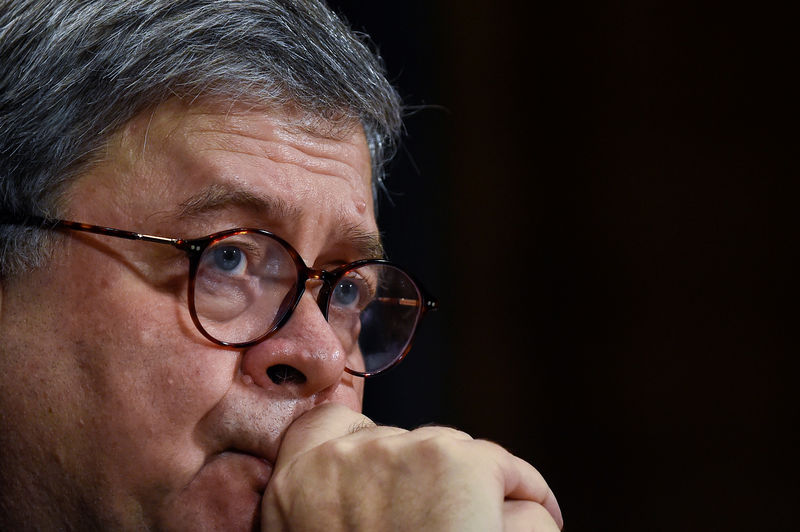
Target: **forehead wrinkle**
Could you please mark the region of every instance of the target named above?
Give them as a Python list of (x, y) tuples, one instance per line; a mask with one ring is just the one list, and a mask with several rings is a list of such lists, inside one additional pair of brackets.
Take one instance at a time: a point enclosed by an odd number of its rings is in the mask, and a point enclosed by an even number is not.
[[(334, 135), (317, 129), (312, 131), (302, 127), (286, 126), (277, 129), (274, 133), (278, 141), (284, 144), (287, 149), (287, 154), (293, 155), (297, 154), (306, 160), (320, 162), (323, 166), (317, 167), (311, 165), (306, 167), (320, 173), (326, 173), (326, 164), (332, 168), (341, 168), (345, 170), (339, 175), (358, 180), (371, 179), (370, 158), (363, 129), (359, 127), (352, 127), (339, 131)], [(347, 161), (359, 161), (360, 159), (368, 162), (367, 168), (359, 168), (352, 165)], [(294, 154), (288, 151), (294, 149)], [(359, 156), (366, 153), (364, 158)], [(303, 165), (299, 159), (297, 163)]]
[[(346, 181), (359, 182), (371, 179), (371, 169), (368, 163), (366, 168), (360, 168), (352, 165), (349, 161), (362, 160), (358, 155), (360, 151), (367, 153), (366, 141), (361, 145), (359, 137), (363, 140), (363, 134), (351, 140), (324, 137), (284, 126), (273, 126), (266, 134), (257, 130), (245, 130), (235, 127), (202, 127), (194, 127), (190, 132), (200, 138), (206, 137), (212, 141), (205, 146), (195, 146), (196, 152), (225, 152), (254, 157), (258, 159), (267, 159), (275, 163), (293, 165), (310, 172), (325, 176), (339, 178)], [(363, 160), (370, 161), (368, 154)]]

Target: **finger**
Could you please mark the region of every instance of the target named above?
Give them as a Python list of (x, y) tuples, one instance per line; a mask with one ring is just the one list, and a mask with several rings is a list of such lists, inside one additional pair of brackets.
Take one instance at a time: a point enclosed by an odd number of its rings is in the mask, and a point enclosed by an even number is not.
[(278, 454), (275, 466), (276, 471), (282, 467), (294, 457), (310, 450), (330, 440), (351, 434), (363, 428), (376, 425), (369, 418), (342, 405), (333, 403), (327, 403), (316, 407), (302, 415), (291, 424), (284, 435)]
[(533, 466), (492, 443), (484, 442), (488, 445), (496, 446), (501, 452), (496, 453), (504, 483), (504, 494), (507, 499), (530, 501), (538, 503), (548, 511), (560, 528), (564, 525), (561, 511), (555, 496), (542, 476)]
[(504, 532), (557, 532), (562, 526), (555, 521), (549, 511), (541, 505), (532, 501), (506, 500), (503, 505), (503, 528)]
[(545, 500), (542, 505), (550, 514), (554, 519), (559, 528), (559, 529), (563, 528), (564, 522), (562, 513), (559, 505), (553, 492), (549, 489), (549, 495)]
[(434, 438), (445, 438), (453, 440), (466, 441), (473, 441), (473, 438), (468, 434), (464, 432), (450, 427), (430, 425), (421, 427), (410, 431), (399, 427), (380, 425), (370, 422), (370, 424), (359, 425), (351, 429), (352, 434), (347, 436), (349, 442), (355, 443), (360, 441), (397, 436), (402, 436), (402, 440), (397, 440), (405, 443), (403, 444), (411, 444)]

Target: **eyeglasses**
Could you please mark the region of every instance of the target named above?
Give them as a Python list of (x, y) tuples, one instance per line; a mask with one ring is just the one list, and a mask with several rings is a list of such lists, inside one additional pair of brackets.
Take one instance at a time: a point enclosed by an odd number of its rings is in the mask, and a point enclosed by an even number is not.
[(37, 226), (44, 229), (64, 229), (170, 245), (185, 252), (189, 259), (188, 307), (193, 322), (202, 335), (218, 345), (243, 348), (265, 341), (287, 322), (300, 301), (308, 281), (319, 281), (318, 307), (338, 338), (347, 356), (346, 372), (366, 378), (383, 372), (400, 362), (409, 351), (419, 322), (425, 313), (438, 308), (438, 303), (410, 275), (394, 264), (382, 259), (366, 259), (343, 265), (329, 271), (309, 268), (290, 244), (276, 235), (261, 229), (236, 228), (193, 239), (168, 238), (70, 221), (37, 217), (29, 217), (16, 225)]

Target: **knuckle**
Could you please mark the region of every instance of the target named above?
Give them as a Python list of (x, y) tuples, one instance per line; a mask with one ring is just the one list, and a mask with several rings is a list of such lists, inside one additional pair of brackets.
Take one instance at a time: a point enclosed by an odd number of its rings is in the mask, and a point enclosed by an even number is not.
[(475, 440), (476, 447), (477, 445), (487, 453), (491, 453), (499, 455), (509, 456), (513, 456), (512, 453), (498, 443), (485, 439), (479, 439)]
[(361, 449), (363, 457), (371, 463), (391, 463), (399, 460), (400, 449), (396, 442), (387, 437), (376, 437), (364, 442)]
[(441, 436), (448, 436), (455, 439), (462, 440), (472, 440), (473, 438), (467, 433), (452, 427), (437, 425), (427, 425), (418, 428), (413, 431), (414, 432), (421, 436), (425, 436), (429, 435), (434, 436), (438, 435)]
[(458, 441), (447, 435), (439, 434), (422, 440), (418, 443), (416, 451), (419, 453), (420, 457), (427, 460), (444, 466), (457, 464), (461, 459), (461, 453), (458, 447)]
[(347, 460), (352, 456), (355, 445), (346, 438), (337, 438), (327, 441), (318, 447), (319, 459), (325, 462)]

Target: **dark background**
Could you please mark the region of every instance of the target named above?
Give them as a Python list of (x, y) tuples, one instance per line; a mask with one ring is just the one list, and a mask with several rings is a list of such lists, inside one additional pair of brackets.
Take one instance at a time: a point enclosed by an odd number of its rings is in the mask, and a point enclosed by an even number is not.
[(410, 110), (403, 147), (390, 168), (391, 201), (382, 200), (379, 214), (391, 258), (409, 267), (441, 301), (441, 311), (424, 322), (416, 348), (400, 367), (368, 384), (366, 412), (378, 421), (410, 428), (428, 422), (451, 424), (500, 443), (537, 466), (557, 493), (569, 531), (696, 531), (794, 530), (800, 490), (795, 459), (797, 414), (797, 300), (790, 289), (796, 270), (794, 220), (797, 139), (797, 31), (788, 12), (763, 2), (742, 7), (726, 2), (635, 1), (567, 3), (487, 2), (474, 0), (332, 1), (355, 28), (371, 35)]

